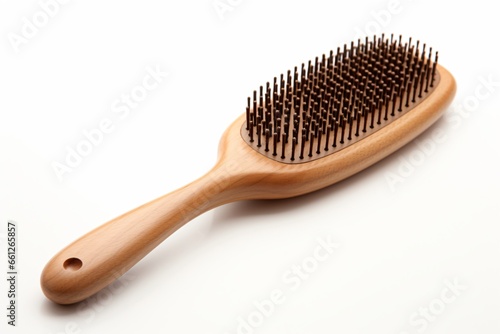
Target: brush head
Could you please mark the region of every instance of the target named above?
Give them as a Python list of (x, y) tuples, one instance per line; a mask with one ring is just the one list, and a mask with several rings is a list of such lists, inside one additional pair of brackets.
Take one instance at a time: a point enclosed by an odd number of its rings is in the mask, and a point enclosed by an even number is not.
[(245, 142), (262, 155), (280, 162), (292, 164), (313, 161), (341, 150), (372, 134), (399, 118), (413, 109), (430, 95), (439, 82), (440, 76), (436, 70), (438, 54), (424, 44), (420, 47), (419, 40), (414, 45), (411, 38), (403, 44), (401, 35), (397, 40), (393, 35), (387, 39), (383, 35), (348, 45), (321, 57), (295, 68), (263, 86), (249, 98), (246, 113), (246, 119), (241, 129), (241, 135)]

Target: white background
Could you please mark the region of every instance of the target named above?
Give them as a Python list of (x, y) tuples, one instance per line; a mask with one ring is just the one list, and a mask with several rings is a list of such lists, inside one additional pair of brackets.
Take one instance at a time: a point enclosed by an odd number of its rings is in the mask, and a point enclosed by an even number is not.
[[(219, 16), (211, 0), (179, 1), (69, 1), (42, 27), (15, 50), (10, 40), (42, 10), (38, 1), (0, 1), (0, 176), (1, 268), (6, 271), (5, 229), (9, 218), (19, 225), (18, 328), (10, 328), (2, 311), (1, 333), (131, 333), (146, 332), (236, 334), (240, 318), (258, 325), (240, 329), (239, 333), (496, 333), (500, 331), (499, 152), (499, 125), (500, 77), (497, 11), (488, 0), (447, 3), (428, 0), (372, 1), (218, 1), (232, 8)], [(218, 141), (225, 128), (245, 110), (246, 98), (255, 88), (290, 68), (355, 39), (360, 31), (395, 33), (421, 40), (440, 52), (439, 62), (457, 78), (457, 96), (443, 119), (413, 143), (365, 171), (341, 183), (312, 194), (289, 200), (235, 203), (206, 213), (182, 228), (123, 277), (121, 288), (107, 291), (78, 306), (58, 307), (46, 299), (39, 288), (39, 275), (49, 258), (71, 241), (105, 221), (187, 183), (205, 173), (215, 162)], [(82, 162), (59, 181), (52, 167), (53, 162), (64, 162), (67, 152), (85, 138), (81, 132), (95, 128), (108, 117), (115, 126)], [(169, 75), (124, 119), (112, 111), (113, 103), (141, 83), (149, 68), (158, 67)], [(308, 262), (319, 240), (331, 238), (340, 246), (320, 264), (297, 287), (283, 280), (292, 266)], [(284, 292), (284, 301), (261, 321), (254, 303), (267, 299), (275, 288)], [(1, 309), (5, 310), (7, 284), (0, 280)], [(447, 284), (461, 285), (454, 295)], [(496, 85), (483, 86), (488, 79)]]

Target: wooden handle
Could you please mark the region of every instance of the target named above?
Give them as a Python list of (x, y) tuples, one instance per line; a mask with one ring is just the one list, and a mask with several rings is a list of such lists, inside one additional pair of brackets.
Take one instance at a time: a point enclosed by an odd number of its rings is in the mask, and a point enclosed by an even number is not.
[(112, 220), (88, 233), (72, 243), (53, 257), (45, 267), (41, 277), (41, 285), (46, 296), (55, 302), (62, 304), (71, 304), (82, 300), (90, 296), (114, 281), (124, 273), (170, 235), (187, 222), (204, 212), (227, 202), (230, 197), (223, 195), (233, 183), (228, 172), (219, 164), (204, 176), (188, 185), (133, 210)]

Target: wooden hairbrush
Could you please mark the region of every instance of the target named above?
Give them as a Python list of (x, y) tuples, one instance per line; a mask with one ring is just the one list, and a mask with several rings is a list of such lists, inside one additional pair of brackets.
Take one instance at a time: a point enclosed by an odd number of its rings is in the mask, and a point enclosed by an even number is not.
[(438, 55), (416, 43), (382, 35), (347, 45), (284, 74), (263, 86), (249, 98), (246, 110), (225, 132), (220, 142), (217, 163), (206, 175), (185, 186), (122, 215), (93, 230), (72, 243), (53, 257), (43, 270), (41, 277), (42, 290), (49, 299), (59, 304), (71, 304), (87, 298), (113, 282), (176, 230), (200, 214), (221, 205), (239, 200), (288, 198), (311, 192), (338, 182), (366, 168), (392, 153), (419, 135), (439, 118), (453, 98), (456, 88), (455, 81), (451, 74), (437, 63)]

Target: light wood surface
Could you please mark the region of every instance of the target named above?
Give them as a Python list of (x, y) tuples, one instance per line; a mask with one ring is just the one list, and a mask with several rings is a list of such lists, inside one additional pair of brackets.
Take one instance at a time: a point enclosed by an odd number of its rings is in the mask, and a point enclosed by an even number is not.
[(218, 162), (207, 174), (186, 186), (148, 203), (100, 226), (72, 243), (53, 257), (42, 272), (41, 281), (42, 290), (49, 299), (59, 304), (71, 304), (85, 299), (113, 282), (176, 230), (200, 214), (223, 204), (240, 200), (255, 199), (274, 199), (292, 197), (311, 192), (338, 182), (368, 167), (392, 153), (419, 135), (440, 117), (453, 98), (456, 88), (454, 79), (448, 71), (437, 65), (441, 78), (434, 92), (414, 109), (370, 136), (336, 153), (311, 162), (299, 164), (287, 164), (268, 159), (247, 145), (241, 137), (240, 128), (246, 116), (241, 116), (226, 130), (220, 142)]

